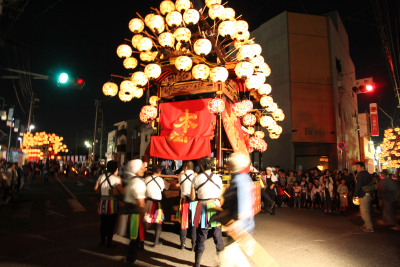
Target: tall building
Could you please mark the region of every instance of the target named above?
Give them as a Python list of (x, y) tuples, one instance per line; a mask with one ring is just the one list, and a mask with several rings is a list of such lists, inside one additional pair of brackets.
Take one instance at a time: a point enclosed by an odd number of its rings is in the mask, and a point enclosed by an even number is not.
[[(282, 168), (289, 169), (307, 169), (318, 166), (323, 166), (329, 169), (350, 167), (354, 161), (360, 159), (358, 132), (357, 96), (352, 90), (356, 75), (354, 65), (350, 56), (347, 33), (337, 12), (333, 12), (322, 16), (284, 12), (261, 25), (251, 33), (264, 48), (262, 54), (272, 69), (272, 73), (267, 82), (271, 84), (273, 97), (279, 106), (284, 110), (286, 117), (282, 124), (283, 132), (280, 138), (276, 140), (267, 140), (269, 147), (262, 157), (262, 167), (278, 165)], [(339, 148), (342, 143), (344, 149)]]

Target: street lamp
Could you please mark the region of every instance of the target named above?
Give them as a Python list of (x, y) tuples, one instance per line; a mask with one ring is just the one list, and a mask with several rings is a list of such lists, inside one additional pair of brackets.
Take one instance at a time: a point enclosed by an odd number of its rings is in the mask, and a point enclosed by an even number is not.
[(84, 144), (85, 144), (85, 145), (88, 149), (88, 159), (92, 158), (90, 157), (91, 151), (92, 146), (88, 140), (86, 140)]

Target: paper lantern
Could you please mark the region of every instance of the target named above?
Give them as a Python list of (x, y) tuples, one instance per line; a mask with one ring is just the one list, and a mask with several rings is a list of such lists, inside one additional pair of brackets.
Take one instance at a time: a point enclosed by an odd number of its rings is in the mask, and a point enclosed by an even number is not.
[(273, 113), (272, 115), (275, 120), (278, 121), (283, 121), (285, 119), (285, 115), (282, 113)]
[(137, 45), (137, 49), (142, 52), (151, 50), (153, 45), (152, 41), (151, 39), (147, 37), (144, 37), (140, 39)]
[(218, 27), (218, 32), (222, 37), (226, 37), (228, 36), (232, 38), (235, 34), (235, 22), (233, 21), (224, 21), (220, 23)]
[(131, 95), (133, 92), (136, 88), (134, 84), (133, 82), (132, 84), (132, 82), (128, 80), (125, 80), (121, 82), (120, 87), (120, 91), (129, 92)]
[(193, 48), (196, 54), (201, 56), (205, 56), (209, 54), (212, 48), (212, 44), (211, 43), (208, 39), (202, 38), (203, 39), (198, 39), (194, 44)]
[(270, 105), (265, 108), (268, 112), (274, 112), (277, 108), (278, 110), (278, 107), (276, 103), (271, 103)]
[(145, 67), (144, 72), (147, 78), (150, 79), (156, 79), (161, 75), (162, 71), (161, 67), (158, 64), (152, 63), (153, 64), (149, 64)]
[(189, 9), (190, 8), (190, 4), (191, 4), (190, 0), (177, 0), (175, 4), (176, 9), (177, 11), (182, 12)]
[(207, 106), (208, 110), (212, 113), (220, 113), (224, 111), (225, 109), (225, 103), (222, 99), (216, 98), (209, 101)]
[(133, 93), (133, 97), (137, 98), (141, 98), (143, 96), (144, 90), (141, 88), (137, 88)]
[(119, 58), (126, 58), (131, 56), (132, 54), (132, 49), (129, 45), (123, 44), (121, 45), (119, 45), (117, 49), (117, 54)]
[(233, 20), (231, 21), (235, 20), (235, 10), (233, 8), (225, 7), (224, 12), (224, 18), (222, 19), (227, 20)]
[(236, 34), (237, 33), (242, 34), (244, 32), (248, 31), (249, 27), (247, 22), (243, 20), (237, 20), (235, 23)]
[[(261, 75), (258, 75), (254, 74), (246, 79), (245, 84), (248, 89), (259, 89), (264, 82), (265, 82), (265, 76), (261, 77)], [(262, 79), (263, 77), (264, 79)]]
[(249, 31), (246, 31), (239, 33), (237, 31), (233, 37), (235, 40), (242, 42), (247, 41), (250, 37), (250, 33)]
[(192, 74), (195, 79), (200, 80), (207, 80), (210, 74), (210, 69), (207, 65), (203, 64), (197, 64), (199, 65), (195, 65), (192, 69)]
[(254, 126), (256, 124), (257, 120), (256, 116), (253, 114), (245, 114), (242, 119), (243, 125), (248, 126)]
[(210, 79), (214, 82), (225, 82), (229, 75), (228, 70), (224, 67), (215, 67), (210, 70)]
[(123, 66), (127, 69), (133, 69), (137, 67), (138, 63), (137, 59), (133, 57), (130, 57), (126, 58), (123, 62)]
[(251, 100), (245, 99), (246, 100), (242, 100), (241, 102), (246, 109), (247, 112), (251, 111), (252, 109), (253, 111), (253, 102)]
[(258, 88), (258, 93), (261, 95), (269, 95), (271, 93), (272, 89), (271, 85), (266, 83), (264, 85), (263, 83), (259, 89)]
[(166, 0), (165, 0), (160, 3), (160, 10), (161, 14), (165, 16), (167, 14), (175, 10), (175, 5), (172, 1)]
[(132, 46), (136, 49), (137, 49), (137, 46), (139, 42), (144, 36), (140, 34), (137, 34), (132, 37), (132, 41), (130, 42), (132, 42)]
[(217, 4), (213, 4), (209, 9), (209, 17), (214, 20), (218, 19), (220, 20), (224, 19), (224, 9), (225, 9), (223, 5)]
[(139, 114), (140, 121), (142, 121), (144, 123), (149, 123), (153, 121), (146, 115), (142, 113)]
[(166, 47), (170, 47), (170, 48), (174, 47), (175, 39), (172, 33), (168, 32), (163, 32), (165, 33), (160, 34), (158, 38), (158, 40), (161, 46)]
[(118, 93), (118, 85), (112, 82), (108, 82), (103, 85), (102, 90), (104, 94), (104, 95), (113, 97), (114, 96)]
[(189, 42), (191, 37), (191, 32), (188, 28), (182, 27), (179, 28), (175, 30), (177, 31), (174, 32), (174, 36), (177, 41), (182, 42)]
[(263, 63), (265, 63), (264, 57), (260, 55), (258, 56), (253, 57), (250, 61), (252, 63), (255, 70), (256, 72), (258, 69)]
[(217, 4), (221, 4), (222, 0), (206, 0), (205, 3), (208, 8), (210, 8), (213, 6), (211, 5)]
[(130, 31), (136, 34), (142, 32), (145, 26), (143, 21), (142, 20), (138, 18), (133, 18), (129, 23), (129, 27)]
[(274, 119), (270, 116), (269, 116), (266, 115), (261, 117), (259, 123), (260, 121), (260, 125), (266, 128), (274, 124)]
[(273, 98), (269, 96), (268, 96), (265, 95), (261, 97), (260, 101), (260, 105), (264, 107), (269, 106), (272, 102), (273, 104)]
[(247, 130), (248, 134), (251, 135), (255, 133), (255, 131), (254, 127), (248, 127)]
[(159, 102), (159, 97), (155, 96), (151, 96), (149, 99), (149, 101), (150, 105), (155, 106), (157, 106), (158, 100)]
[(263, 139), (265, 137), (265, 133), (262, 131), (257, 131), (253, 134), (257, 137)]
[(267, 63), (263, 62), (265, 63), (263, 63), (259, 66), (259, 70), (258, 71), (262, 72), (266, 77), (270, 76), (271, 72), (271, 70)]
[(252, 47), (252, 45), (243, 45), (240, 49), (238, 53), (239, 55), (237, 56), (238, 60), (251, 59), (255, 57), (254, 51)]
[(154, 61), (157, 56), (158, 52), (157, 51), (151, 52), (153, 51), (149, 51), (145, 52), (141, 52), (140, 55), (140, 60), (147, 62), (151, 62)]
[(240, 78), (246, 79), (246, 78), (252, 76), (254, 71), (253, 66), (250, 62), (239, 62), (235, 67), (235, 71), (236, 75)]
[(124, 102), (128, 102), (132, 100), (133, 96), (131, 92), (127, 91), (120, 90), (119, 92), (119, 96), (120, 100)]
[(262, 52), (262, 48), (261, 45), (257, 44), (254, 44), (250, 45), (254, 55), (256, 56), (260, 56), (261, 52)]
[(197, 24), (200, 18), (200, 15), (198, 11), (194, 9), (187, 9), (183, 15), (183, 19), (184, 21), (187, 25), (193, 25)]
[(182, 14), (177, 11), (173, 11), (169, 13), (168, 14), (166, 17), (166, 21), (168, 25), (168, 26), (172, 27), (176, 27), (180, 25), (181, 25), (182, 21), (183, 21)]
[(280, 135), (282, 132), (282, 127), (278, 125), (274, 124), (276, 125), (272, 125), (274, 126), (269, 127), (269, 131), (270, 133), (274, 133)]
[(243, 102), (237, 102), (232, 105), (232, 111), (237, 117), (241, 117), (245, 115), (247, 113), (247, 109), (246, 108), (242, 103)]
[[(160, 15), (149, 14), (150, 17), (146, 24), (152, 31), (157, 33), (158, 34), (164, 31), (165, 29), (164, 18)], [(151, 15), (153, 16), (150, 16)], [(147, 16), (146, 17), (147, 19)]]
[(157, 116), (157, 112), (158, 114), (157, 108), (151, 105), (145, 105), (147, 106), (143, 106), (141, 110), (141, 113), (147, 116), (151, 119), (155, 119)]
[(131, 81), (132, 81), (134, 85), (139, 86), (144, 86), (148, 83), (148, 79), (143, 71), (139, 71), (132, 74)]
[(192, 65), (192, 61), (190, 57), (186, 56), (179, 56), (175, 61), (175, 66), (178, 70), (183, 71), (189, 71), (191, 69)]

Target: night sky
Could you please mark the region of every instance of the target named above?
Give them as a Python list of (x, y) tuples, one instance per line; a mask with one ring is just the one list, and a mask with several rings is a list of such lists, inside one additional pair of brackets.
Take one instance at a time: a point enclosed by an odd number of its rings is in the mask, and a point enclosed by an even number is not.
[[(29, 106), (27, 92), (32, 89), (40, 100), (34, 111), (34, 123), (39, 131), (53, 132), (64, 137), (67, 144), (72, 152), (83, 147), (84, 140), (93, 138), (95, 111), (94, 99), (104, 100), (104, 114), (106, 130), (110, 130), (114, 123), (136, 117), (143, 103), (144, 98), (126, 103), (121, 102), (118, 97), (106, 98), (101, 91), (102, 85), (109, 80), (111, 74), (124, 75), (128, 73), (122, 66), (122, 60), (117, 57), (116, 49), (119, 44), (124, 43), (124, 38), (131, 39), (132, 35), (128, 28), (128, 23), (138, 12), (143, 16), (151, 12), (150, 7), (159, 7), (160, 0), (136, 1), (84, 1), (66, 0), (16, 1), (6, 0), (1, 19), (1, 42), (0, 67), (19, 69), (52, 76), (60, 71), (68, 71), (85, 78), (86, 84), (82, 90), (70, 90), (57, 87), (54, 82), (39, 80), (0, 80), (0, 97), (6, 98), (6, 102), (16, 105), (17, 115), (26, 124)], [(315, 0), (311, 1), (251, 0), (232, 0), (226, 5), (235, 9), (237, 15), (243, 14), (242, 18), (248, 21), (251, 29), (255, 29), (262, 23), (286, 10), (296, 12), (320, 15), (336, 9), (341, 16), (349, 36), (351, 55), (356, 68), (357, 79), (373, 76), (377, 85), (376, 92), (359, 95), (360, 112), (366, 112), (369, 102), (376, 102), (398, 122), (397, 100), (391, 86), (376, 24), (370, 1), (366, 0), (338, 1)], [(380, 114), (381, 133), (391, 122), (385, 115)], [(23, 8), (23, 12), (19, 14), (12, 6)], [(5, 123), (1, 121), (0, 130), (6, 131)], [(17, 88), (19, 105), (14, 88)], [(2, 69), (1, 74), (9, 74)]]

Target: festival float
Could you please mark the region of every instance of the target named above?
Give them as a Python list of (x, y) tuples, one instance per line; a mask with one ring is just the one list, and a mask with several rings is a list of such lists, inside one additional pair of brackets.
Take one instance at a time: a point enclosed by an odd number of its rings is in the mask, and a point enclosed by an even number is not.
[[(116, 52), (128, 74), (122, 76), (112, 75), (123, 79), (119, 85), (112, 81), (105, 83), (102, 89), (104, 94), (111, 97), (118, 96), (124, 102), (137, 98), (145, 97), (148, 104), (142, 107), (139, 117), (143, 123), (151, 123), (155, 130), (150, 142), (149, 155), (149, 162), (158, 162), (162, 159), (179, 160), (195, 160), (207, 156), (213, 156), (216, 160), (216, 172), (224, 174), (224, 180), (230, 180), (224, 165), (231, 152), (251, 153), (256, 150), (262, 152), (266, 151), (268, 146), (264, 138), (278, 139), (283, 129), (277, 124), (285, 118), (284, 113), (274, 101), (271, 94), (273, 88), (266, 82), (272, 71), (261, 54), (262, 48), (250, 34), (248, 23), (230, 7), (218, 0), (206, 0), (204, 6), (199, 6), (199, 1), (179, 0), (175, 1), (163, 0), (158, 8), (151, 8), (151, 13), (144, 15), (138, 13), (130, 21), (128, 25), (133, 37), (117, 47)], [(259, 186), (256, 190), (259, 200)]]

